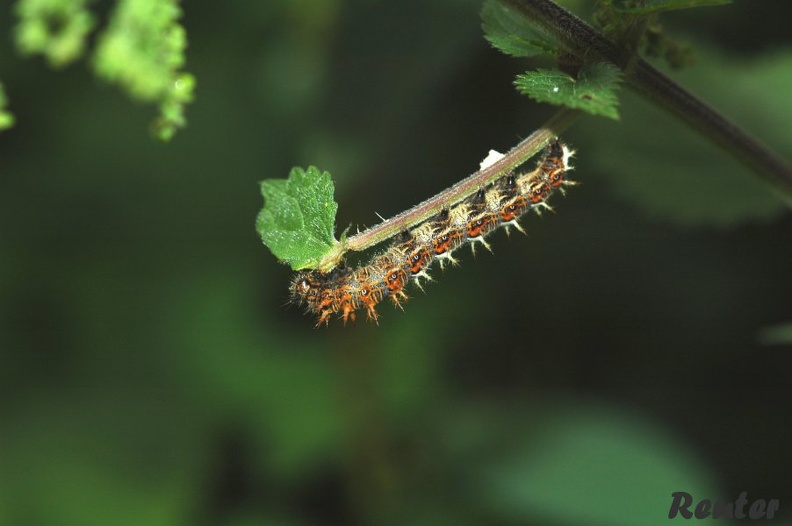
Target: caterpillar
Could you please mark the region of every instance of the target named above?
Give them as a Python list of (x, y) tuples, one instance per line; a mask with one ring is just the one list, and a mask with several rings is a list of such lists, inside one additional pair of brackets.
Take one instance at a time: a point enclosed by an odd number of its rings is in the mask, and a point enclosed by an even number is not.
[(512, 227), (524, 233), (518, 220), (530, 210), (550, 209), (547, 201), (555, 191), (576, 183), (567, 179), (565, 174), (572, 169), (568, 162), (575, 152), (557, 138), (548, 144), (534, 170), (526, 173), (509, 172), (488, 186), (413, 228), (395, 236), (389, 248), (373, 257), (368, 264), (352, 269), (343, 262), (328, 272), (310, 270), (298, 272), (291, 283), (290, 302), (306, 308), (307, 312), (318, 316), (317, 327), (328, 324), (332, 316), (336, 313), (345, 323), (356, 320), (356, 311), (365, 310), (368, 320), (378, 322), (377, 305), (388, 298), (399, 309), (408, 298), (405, 289), (412, 280), (422, 290), (421, 279), (432, 280), (428, 272), (433, 262), (457, 264), (453, 254), (459, 248), (469, 242), (474, 253), (477, 243), (491, 251), (487, 236), (500, 227)]

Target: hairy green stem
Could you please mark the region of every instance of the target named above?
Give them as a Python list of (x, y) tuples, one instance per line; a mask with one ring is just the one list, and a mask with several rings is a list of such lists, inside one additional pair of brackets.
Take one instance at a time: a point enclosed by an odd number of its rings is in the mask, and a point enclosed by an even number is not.
[(577, 56), (584, 62), (596, 60), (614, 63), (624, 70), (625, 80), (633, 89), (653, 102), (661, 106), (713, 141), (747, 167), (764, 178), (788, 197), (792, 197), (792, 165), (691, 93), (671, 80), (645, 61), (632, 55), (612, 42), (600, 32), (551, 0), (501, 0), (557, 38), (567, 51)]
[(513, 148), (500, 159), (484, 169), (478, 171), (438, 194), (414, 207), (362, 232), (352, 236), (342, 243), (345, 250), (358, 251), (365, 250), (387, 239), (424, 221), (434, 215), (471, 195), (481, 188), (491, 183), (504, 174), (522, 164), (538, 152), (551, 140), (565, 130), (580, 114), (576, 110), (561, 109), (541, 127)]

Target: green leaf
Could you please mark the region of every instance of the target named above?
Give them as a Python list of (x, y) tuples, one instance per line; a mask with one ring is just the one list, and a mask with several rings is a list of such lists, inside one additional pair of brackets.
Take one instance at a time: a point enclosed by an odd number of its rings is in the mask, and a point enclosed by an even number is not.
[(560, 46), (557, 39), (523, 16), (516, 12), (504, 3), (497, 0), (486, 0), (481, 12), (482, 24), (486, 39), (495, 47), (506, 54), (518, 57), (528, 57), (546, 53), (556, 53)]
[(315, 267), (322, 258), (338, 243), (333, 235), (337, 205), (333, 198), (334, 187), (329, 172), (320, 172), (318, 168), (312, 166), (306, 171), (298, 167), (293, 168), (287, 180), (266, 180), (261, 182), (261, 190), (265, 203), (256, 220), (256, 228), (264, 243), (278, 259), (290, 265), (295, 270)]
[(764, 344), (769, 345), (792, 345), (792, 322), (768, 327), (761, 330), (759, 334), (759, 341)]
[(717, 494), (713, 477), (694, 454), (690, 447), (676, 439), (655, 423), (638, 417), (629, 412), (603, 406), (558, 406), (553, 416), (536, 414), (535, 425), (516, 447), (503, 447), (500, 460), (484, 468), (479, 479), (478, 495), (511, 524), (575, 524), (625, 526), (637, 524), (662, 526), (668, 523), (668, 513), (672, 492), (683, 489), (694, 495), (708, 496)]
[(194, 78), (180, 69), (184, 66), (187, 41), (186, 30), (177, 22), (182, 13), (177, 0), (119, 0), (106, 30), (100, 35), (93, 59), (93, 67), (97, 75), (109, 82), (121, 86), (131, 97), (144, 102), (157, 103), (161, 112), (154, 124), (156, 136), (164, 140), (170, 139), (176, 130), (185, 125), (183, 107), (192, 100), (192, 94), (195, 83)]
[(664, 11), (682, 9), (729, 4), (732, 0), (614, 0), (612, 5), (614, 9), (621, 12), (633, 14), (650, 14)]
[(621, 72), (616, 66), (608, 63), (598, 63), (585, 66), (581, 69), (577, 79), (559, 70), (540, 69), (516, 76), (515, 85), (519, 91), (537, 101), (563, 106), (584, 111), (593, 115), (600, 115), (616, 120), (620, 117), (617, 109), (618, 101), (616, 90), (621, 77)]
[(16, 6), (16, 12), (20, 20), (15, 29), (17, 46), (23, 54), (43, 54), (52, 67), (62, 67), (79, 58), (83, 53), (86, 37), (95, 24), (94, 17), (86, 8), (87, 0), (20, 0)]
[(154, 124), (154, 133), (161, 141), (169, 141), (178, 130), (186, 126), (186, 119), (184, 115), (184, 109), (187, 104), (192, 102), (196, 81), (193, 75), (185, 73), (178, 76), (172, 84), (169, 91), (160, 105), (160, 114)]
[(185, 45), (184, 30), (174, 22), (181, 14), (179, 7), (174, 2), (158, 2), (151, 0), (121, 0), (116, 7), (108, 28), (100, 36), (93, 60), (93, 64), (97, 74), (109, 81), (122, 85), (133, 98), (148, 102), (160, 100), (168, 91), (176, 70), (184, 60), (178, 54)]
[(14, 115), (6, 110), (7, 100), (4, 89), (3, 85), (0, 81), (0, 131), (9, 128), (13, 126), (15, 120)]

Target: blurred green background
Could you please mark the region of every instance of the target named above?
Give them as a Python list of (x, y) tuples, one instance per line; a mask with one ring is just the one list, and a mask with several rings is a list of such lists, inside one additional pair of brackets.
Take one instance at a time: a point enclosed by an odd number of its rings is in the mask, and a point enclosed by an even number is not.
[[(792, 219), (775, 197), (750, 174), (690, 131), (626, 91), (619, 123), (585, 117), (564, 136), (578, 151), (574, 176), (582, 184), (553, 202), (558, 212), (524, 220), (527, 236), (494, 234), (493, 253), (463, 254), (461, 267), (436, 272), (424, 295), (417, 290), (403, 312), (383, 304), (379, 327), (364, 322), (318, 330), (298, 308), (284, 308), (291, 273), (263, 247), (253, 227), (261, 203), (258, 180), (285, 177), (292, 166), (314, 164), (334, 174), (340, 228), (370, 225), (413, 205), (474, 171), (489, 149), (508, 150), (553, 112), (515, 93), (513, 75), (537, 64), (500, 56), (481, 36), (478, 1), (271, 0), (184, 3), (189, 69), (198, 78), (197, 101), (186, 110), (190, 125), (168, 145), (151, 140), (146, 129), (155, 112), (94, 79), (83, 62), (56, 73), (40, 59), (21, 59), (13, 49), (11, 4), (3, 3), (0, 73), (18, 123), (0, 138), (0, 525), (337, 525), (358, 524), (665, 525), (673, 491), (687, 491), (697, 498), (779, 498), (783, 518), (792, 502), (790, 346), (761, 332), (792, 320)], [(730, 6), (674, 13), (663, 20), (672, 33), (696, 42), (697, 64), (673, 77), (792, 158), (792, 44), (780, 2), (758, 9), (745, 0)], [(593, 3), (582, 0), (565, 3), (588, 17)]]

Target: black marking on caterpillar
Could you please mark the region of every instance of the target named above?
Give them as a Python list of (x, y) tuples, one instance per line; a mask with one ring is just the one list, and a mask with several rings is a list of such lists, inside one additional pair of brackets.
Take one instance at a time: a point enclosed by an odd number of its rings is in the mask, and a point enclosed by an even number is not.
[(422, 289), (421, 279), (431, 280), (428, 270), (434, 262), (456, 264), (453, 252), (468, 243), (474, 252), (478, 243), (490, 251), (487, 235), (503, 226), (523, 230), (518, 220), (532, 209), (538, 213), (544, 208), (550, 209), (547, 201), (554, 192), (577, 183), (566, 179), (566, 173), (573, 168), (568, 163), (574, 152), (557, 138), (545, 148), (544, 153), (534, 170), (526, 173), (510, 172), (476, 193), (409, 230), (394, 236), (388, 249), (374, 256), (369, 263), (353, 269), (343, 263), (328, 272), (313, 270), (299, 272), (292, 281), (290, 302), (306, 307), (308, 312), (318, 316), (317, 326), (326, 325), (333, 315), (337, 315), (345, 322), (356, 319), (356, 311), (365, 310), (369, 320), (378, 321), (376, 306), (387, 298), (400, 308), (408, 298), (405, 289), (411, 281)]

